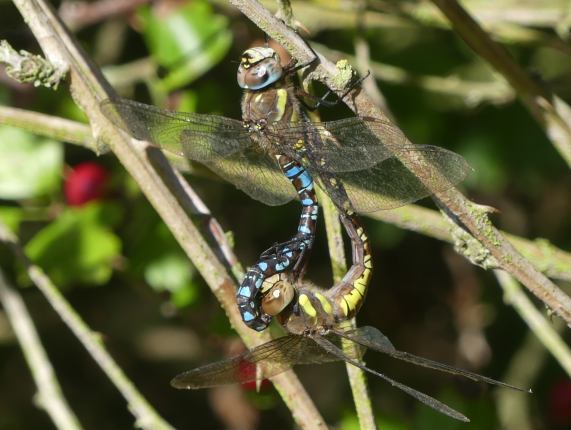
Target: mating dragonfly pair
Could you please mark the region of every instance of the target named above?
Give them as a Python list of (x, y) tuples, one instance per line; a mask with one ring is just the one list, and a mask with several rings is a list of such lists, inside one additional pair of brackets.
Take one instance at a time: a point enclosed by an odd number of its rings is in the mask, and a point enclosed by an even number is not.
[[(238, 72), (238, 83), (245, 90), (242, 103), (243, 121), (213, 115), (173, 112), (127, 100), (118, 99), (102, 102), (101, 109), (107, 117), (138, 139), (149, 141), (167, 152), (202, 163), (252, 197), (269, 205), (279, 205), (297, 197), (303, 206), (297, 231), (292, 239), (273, 246), (248, 271), (237, 293), (238, 307), (245, 323), (257, 331), (264, 330), (275, 316), (290, 335), (269, 342), (237, 357), (201, 367), (179, 375), (171, 383), (177, 388), (200, 388), (235, 382), (246, 382), (274, 375), (294, 365), (343, 360), (384, 379), (435, 410), (466, 422), (466, 417), (433, 398), (395, 381), (361, 364), (359, 354), (351, 356), (339, 349), (340, 339), (347, 339), (360, 346), (356, 351), (369, 348), (415, 364), (468, 377), (475, 380), (517, 389), (498, 381), (398, 351), (378, 330), (369, 327), (348, 331), (337, 330), (339, 324), (355, 315), (362, 303), (371, 278), (372, 262), (368, 239), (355, 213), (395, 208), (449, 188), (463, 179), (471, 169), (460, 155), (438, 147), (412, 145), (398, 128), (387, 122), (373, 118), (356, 117), (318, 123), (309, 121), (304, 109), (325, 103), (302, 92), (293, 82), (295, 72), (308, 64), (282, 66), (276, 52), (266, 47), (248, 49), (242, 56)], [(338, 208), (343, 225), (352, 243), (352, 266), (340, 282), (324, 292), (305, 287), (301, 281), (314, 238), (318, 211), (314, 179)], [(244, 363), (254, 364), (260, 372), (244, 372)], [(406, 153), (407, 167), (398, 159)]]

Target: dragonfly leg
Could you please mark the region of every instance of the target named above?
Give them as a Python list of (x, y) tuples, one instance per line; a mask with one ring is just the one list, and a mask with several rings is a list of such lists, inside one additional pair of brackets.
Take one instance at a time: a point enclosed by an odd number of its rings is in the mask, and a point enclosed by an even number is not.
[(337, 105), (345, 99), (351, 91), (352, 91), (357, 87), (370, 75), (370, 70), (365, 76), (361, 77), (349, 85), (349, 87), (339, 96), (333, 100), (328, 100), (328, 97), (335, 92), (330, 89), (322, 96), (319, 97), (308, 93), (301, 89), (296, 89), (296, 95), (302, 104), (309, 110), (314, 111), (321, 107), (333, 107)]

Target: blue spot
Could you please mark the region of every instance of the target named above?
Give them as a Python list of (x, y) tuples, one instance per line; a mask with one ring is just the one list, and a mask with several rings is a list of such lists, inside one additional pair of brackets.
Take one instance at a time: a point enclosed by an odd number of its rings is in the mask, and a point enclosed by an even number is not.
[(263, 271), (265, 271), (266, 270), (268, 266), (267, 263), (263, 262), (259, 262), (258, 265), (259, 268)]
[(302, 170), (300, 167), (296, 166), (293, 167), (285, 171), (285, 173), (286, 177), (290, 178), (294, 177)]
[(291, 251), (287, 251), (285, 255), (289, 258), (291, 258), (293, 256), (293, 252)]
[(314, 200), (310, 198), (306, 198), (301, 201), (301, 204), (304, 206), (310, 206), (314, 205)]
[(249, 312), (244, 312), (243, 316), (243, 320), (246, 321), (250, 321), (254, 319), (254, 315), (253, 315)]
[(276, 271), (283, 271), (287, 266), (288, 265), (284, 265), (280, 263), (277, 263), (275, 267)]
[(238, 295), (245, 297), (249, 297), (251, 296), (251, 292), (249, 288), (245, 286), (243, 287), (241, 287), (238, 291)]
[(309, 186), (313, 181), (311, 177), (308, 173), (304, 171), (304, 173), (299, 176), (299, 178), (301, 182), (301, 188), (305, 188)]
[(300, 225), (298, 229), (298, 231), (299, 231), (306, 234), (311, 234), (311, 230), (305, 225)]
[(255, 281), (255, 284), (256, 288), (260, 288), (262, 284), (263, 279), (259, 278)]

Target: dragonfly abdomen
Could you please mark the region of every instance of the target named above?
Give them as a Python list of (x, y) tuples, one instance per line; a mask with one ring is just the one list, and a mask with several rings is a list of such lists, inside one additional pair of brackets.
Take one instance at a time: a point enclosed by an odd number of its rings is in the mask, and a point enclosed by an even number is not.
[(251, 328), (258, 331), (264, 330), (271, 321), (271, 316), (265, 314), (261, 308), (262, 290), (264, 282), (275, 275), (286, 272), (291, 272), (292, 277), (297, 277), (304, 270), (306, 258), (314, 240), (318, 213), (319, 209), (314, 189), (313, 179), (302, 165), (282, 155), (277, 155), (277, 160), (283, 173), (291, 182), (296, 189), (300, 201), (302, 205), (302, 211), (296, 235), (289, 241), (276, 245), (262, 254), (261, 259), (249, 269), (237, 293), (237, 302), (243, 321)]

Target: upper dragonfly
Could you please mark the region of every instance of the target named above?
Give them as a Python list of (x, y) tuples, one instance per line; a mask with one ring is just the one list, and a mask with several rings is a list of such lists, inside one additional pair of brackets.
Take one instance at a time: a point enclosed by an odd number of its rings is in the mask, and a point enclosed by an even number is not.
[[(278, 54), (269, 47), (248, 49), (243, 55), (238, 72), (238, 83), (245, 91), (242, 106), (243, 117), (241, 121), (220, 116), (171, 111), (125, 99), (115, 99), (102, 102), (101, 108), (105, 115), (136, 138), (150, 142), (169, 153), (203, 163), (219, 175), (253, 198), (269, 205), (281, 205), (296, 197), (296, 191), (280, 169), (276, 159), (280, 155), (300, 163), (329, 195), (337, 206), (343, 210), (366, 212), (399, 207), (448, 188), (461, 181), (472, 170), (462, 156), (439, 147), (410, 144), (401, 130), (387, 121), (365, 117), (353, 117), (327, 122), (310, 122), (304, 111), (299, 88), (293, 83), (292, 72), (299, 67), (282, 67)], [(410, 170), (399, 161), (398, 156), (406, 152), (413, 156), (407, 156)]]

